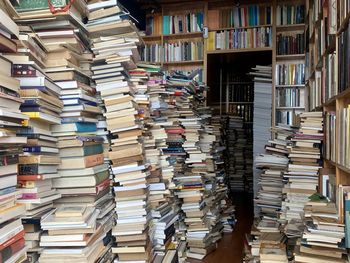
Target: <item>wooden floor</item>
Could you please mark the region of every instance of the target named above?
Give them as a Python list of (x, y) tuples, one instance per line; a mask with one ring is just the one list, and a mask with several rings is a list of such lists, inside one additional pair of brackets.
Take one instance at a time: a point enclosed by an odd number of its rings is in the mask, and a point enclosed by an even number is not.
[(232, 197), (236, 205), (236, 217), (238, 221), (236, 225), (233, 233), (226, 233), (218, 244), (218, 248), (213, 252), (206, 256), (203, 261), (193, 260), (188, 260), (189, 262), (194, 263), (204, 262), (205, 263), (242, 263), (245, 234), (245, 233), (249, 233), (252, 224), (253, 218), (253, 207), (251, 198), (245, 195), (239, 195), (241, 196)]

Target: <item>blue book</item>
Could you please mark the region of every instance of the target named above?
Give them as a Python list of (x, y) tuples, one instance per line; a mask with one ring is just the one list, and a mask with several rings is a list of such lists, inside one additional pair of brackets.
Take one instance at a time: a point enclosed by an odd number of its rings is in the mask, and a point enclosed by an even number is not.
[(163, 34), (166, 35), (170, 34), (170, 17), (168, 16), (163, 16)]
[(346, 248), (350, 248), (350, 200), (345, 199), (344, 204), (344, 209), (345, 227), (345, 246)]
[(16, 187), (10, 186), (12, 187), (5, 188), (0, 190), (0, 196), (7, 194), (8, 194), (12, 193), (16, 191)]
[(64, 99), (62, 100), (64, 105), (67, 106), (69, 105), (70, 106), (86, 104), (86, 105), (97, 106), (97, 103), (95, 102), (90, 101), (79, 98), (74, 98), (70, 99)]
[(68, 132), (72, 131), (77, 132), (92, 132), (97, 131), (97, 127), (96, 123), (81, 122), (78, 122), (74, 123), (66, 123), (58, 125), (52, 125), (52, 130), (55, 132)]
[(37, 146), (27, 146), (23, 147), (23, 152), (34, 153), (39, 153), (43, 152), (50, 153), (58, 153), (58, 149), (56, 148), (49, 147)]

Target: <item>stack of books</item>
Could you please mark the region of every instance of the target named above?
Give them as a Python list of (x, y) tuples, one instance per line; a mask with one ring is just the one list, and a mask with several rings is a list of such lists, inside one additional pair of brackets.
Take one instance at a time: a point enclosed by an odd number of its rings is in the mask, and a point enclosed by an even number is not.
[(307, 112), (300, 114), (301, 121), (299, 130), (293, 135), (292, 140), (293, 144), (288, 147), (288, 156), (290, 160), (288, 167), (288, 171), (283, 175), (286, 182), (284, 186), (283, 191), (286, 197), (283, 203), (284, 213), (282, 213), (281, 218), (286, 220), (297, 219), (301, 220), (305, 203), (308, 201), (308, 197), (317, 191), (319, 176), (321, 153), (321, 144), (323, 140), (323, 121), (322, 112)]
[(295, 260), (298, 262), (348, 262), (346, 257), (347, 253), (344, 245), (345, 233), (344, 224), (339, 223), (339, 218), (336, 206), (336, 204), (332, 202), (328, 202), (326, 198), (315, 193), (306, 204), (304, 209), (305, 217), (304, 221), (305, 227), (303, 234), (295, 253)]
[(47, 214), (41, 221), (41, 226), (44, 231), (40, 239), (40, 246), (45, 247), (40, 256), (39, 262), (60, 262), (68, 260), (74, 260), (82, 262), (94, 262), (105, 253), (105, 247), (103, 241), (106, 234), (106, 230), (103, 225), (95, 223), (100, 212), (92, 206), (77, 205), (79, 206), (64, 205)]
[[(116, 246), (112, 248), (112, 252), (117, 255), (116, 262), (123, 261), (148, 261), (150, 248), (148, 240), (147, 229), (149, 219), (147, 198), (148, 194), (147, 187), (148, 165), (145, 164), (143, 144), (141, 138), (143, 131), (143, 126), (141, 122), (141, 116), (138, 111), (138, 106), (133, 95), (137, 87), (128, 83), (129, 77), (128, 72), (132, 73), (136, 67), (135, 62), (138, 57), (136, 45), (139, 41), (136, 28), (130, 20), (127, 11), (121, 6), (112, 1), (104, 1), (88, 5), (89, 13), (88, 30), (92, 38), (93, 62), (91, 69), (93, 73), (92, 79), (96, 81), (96, 89), (100, 94), (106, 109), (104, 115), (106, 119), (106, 127), (110, 134), (110, 146), (109, 157), (111, 164), (111, 170), (114, 177), (114, 190), (117, 216), (116, 225), (111, 232), (116, 239)], [(111, 16), (108, 10), (117, 10)]]
[[(1, 55), (0, 57), (0, 99), (1, 103), (0, 112), (0, 123), (1, 127), (0, 136), (1, 145), (0, 164), (0, 203), (1, 207), (0, 212), (0, 256), (2, 262), (23, 262), (27, 257), (26, 253), (27, 249), (25, 245), (25, 232), (20, 218), (25, 212), (25, 206), (17, 203), (17, 198), (20, 197), (20, 192), (16, 190), (18, 170), (19, 156), (22, 152), (22, 147), (27, 141), (27, 137), (17, 137), (16, 133), (22, 122), (28, 119), (28, 116), (21, 113), (19, 107), (23, 101), (19, 95), (20, 82), (11, 76), (12, 68), (12, 63)], [(1, 31), (4, 32), (1, 36), (0, 52), (16, 52), (17, 46), (11, 39), (11, 35), (18, 36), (18, 27), (4, 11), (0, 10), (0, 14), (2, 22), (0, 26)]]
[(253, 225), (251, 232), (252, 238), (249, 242), (249, 244), (251, 247), (251, 252), (248, 258), (256, 260), (267, 263), (274, 262), (289, 262), (288, 260), (286, 246), (286, 239), (285, 235), (281, 231), (281, 227), (279, 222), (275, 219), (270, 219), (265, 217), (260, 220), (256, 220)]
[(228, 119), (227, 132), (226, 130), (227, 138), (227, 146), (228, 156), (227, 167), (229, 174), (228, 174), (230, 181), (230, 190), (234, 192), (240, 192), (247, 191), (247, 192), (251, 190), (252, 174), (252, 167), (251, 165), (252, 161), (251, 142), (248, 138), (247, 132), (245, 129), (244, 123), (242, 118), (237, 116), (229, 116)]
[[(26, 230), (32, 237), (27, 240), (32, 255), (35, 259), (39, 250), (40, 218), (53, 207), (53, 201), (58, 199), (62, 196), (54, 189), (52, 180), (59, 177), (58, 168), (61, 162), (57, 145), (57, 140), (52, 133), (52, 125), (56, 125), (61, 123), (61, 114), (63, 106), (62, 102), (58, 99), (61, 89), (44, 73), (44, 69), (40, 67), (41, 59), (36, 57), (36, 52), (42, 52), (41, 56), (46, 57), (45, 50), (40, 49), (35, 51), (31, 48), (31, 43), (38, 39), (30, 33), (21, 33), (20, 36), (22, 47), (20, 52), (8, 58), (14, 61), (13, 69), (14, 75), (20, 82), (21, 89), (20, 94), (24, 101), (20, 110), (30, 118), (25, 122), (25, 126), (17, 134), (28, 138), (27, 144), (24, 149), (24, 153), (20, 156), (19, 169), (19, 175), (18, 179), (22, 189), (23, 194), (20, 202), (25, 204), (27, 212), (24, 222), (28, 223)], [(31, 72), (29, 77), (28, 72)]]
[(151, 118), (147, 125), (150, 133), (148, 141), (152, 143), (152, 148), (146, 149), (146, 157), (154, 168), (150, 170), (151, 174), (149, 178), (150, 186), (150, 204), (151, 208), (150, 237), (153, 247), (153, 258), (157, 260), (165, 259), (166, 255), (172, 251), (172, 249), (177, 248), (179, 257), (185, 259), (186, 242), (177, 240), (175, 235), (179, 228), (179, 208), (174, 202), (173, 188), (174, 186), (173, 179), (175, 171), (176, 160), (181, 158), (180, 145), (182, 141), (180, 137), (176, 134), (177, 130), (174, 126), (175, 119), (174, 114), (174, 109), (170, 97), (173, 93), (166, 90), (166, 82), (158, 71), (151, 69), (147, 66), (146, 68), (150, 75), (149, 79), (147, 82), (148, 93), (150, 100), (150, 112)]
[[(251, 75), (253, 76), (254, 84), (254, 96), (253, 133), (253, 158), (254, 158), (264, 151), (264, 147), (266, 143), (271, 136), (271, 134), (269, 130), (271, 121), (272, 101), (271, 93), (272, 85), (272, 66), (259, 66), (259, 65), (252, 69)], [(254, 166), (253, 165), (254, 191), (254, 196), (256, 196), (258, 189), (257, 179), (261, 171)]]
[(254, 200), (256, 206), (260, 208), (261, 214), (269, 216), (276, 219), (281, 208), (282, 198), (282, 189), (283, 185), (282, 181), (283, 177), (282, 177), (287, 168), (289, 161), (287, 157), (283, 155), (261, 154), (255, 158), (255, 164), (257, 168), (261, 168), (262, 172), (259, 179), (260, 190), (258, 191), (257, 196)]

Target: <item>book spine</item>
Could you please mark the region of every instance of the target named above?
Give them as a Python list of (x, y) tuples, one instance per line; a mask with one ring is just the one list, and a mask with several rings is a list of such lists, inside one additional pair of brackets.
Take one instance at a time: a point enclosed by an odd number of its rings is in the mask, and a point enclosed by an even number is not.
[(22, 193), (22, 197), (19, 199), (36, 199), (41, 197), (36, 193)]
[(41, 147), (39, 146), (25, 146), (27, 147), (23, 147), (23, 151), (25, 152), (36, 153), (40, 153), (41, 151)]
[(99, 155), (94, 155), (85, 157), (85, 166), (88, 167), (92, 167), (103, 163), (104, 159), (104, 155), (102, 154), (97, 154)]
[(17, 177), (18, 181), (25, 181), (23, 182), (30, 181), (38, 181), (43, 180), (43, 176), (41, 175), (18, 175)]
[(38, 164), (20, 164), (18, 165), (19, 171), (19, 175), (34, 175), (38, 174), (39, 166)]
[(18, 155), (7, 155), (3, 156), (0, 156), (0, 166), (3, 166), (15, 164), (19, 162), (19, 160)]

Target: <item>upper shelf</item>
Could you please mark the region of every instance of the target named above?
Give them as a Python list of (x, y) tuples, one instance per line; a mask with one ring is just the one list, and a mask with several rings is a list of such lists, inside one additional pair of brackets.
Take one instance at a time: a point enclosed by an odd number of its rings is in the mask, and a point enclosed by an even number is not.
[(215, 54), (232, 53), (236, 53), (251, 52), (268, 51), (272, 51), (272, 48), (270, 47), (263, 47), (259, 48), (249, 48), (233, 49), (217, 50), (207, 51), (207, 54)]
[(286, 25), (278, 25), (276, 26), (276, 30), (277, 32), (284, 31), (291, 31), (304, 30), (305, 26), (305, 24), (290, 24)]
[(267, 24), (263, 25), (250, 26), (238, 27), (231, 27), (215, 28), (210, 28), (209, 31), (221, 31), (226, 30), (243, 29), (250, 29), (255, 28), (268, 27), (272, 27), (272, 25), (270, 24)]

